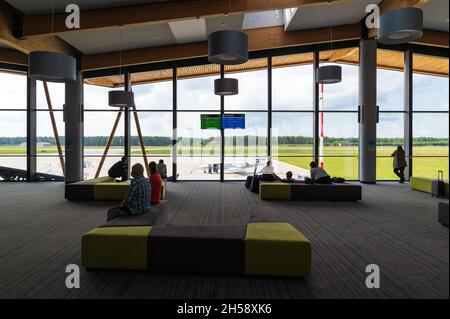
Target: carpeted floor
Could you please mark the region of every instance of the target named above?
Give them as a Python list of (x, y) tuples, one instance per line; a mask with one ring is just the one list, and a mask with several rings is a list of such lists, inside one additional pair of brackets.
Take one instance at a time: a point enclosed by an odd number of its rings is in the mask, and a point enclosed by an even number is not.
[[(104, 222), (106, 209), (117, 204), (101, 202), (68, 202), (63, 199), (64, 185), (60, 183), (27, 184), (23, 183), (0, 183), (0, 298), (449, 298), (449, 230), (437, 223), (437, 200), (426, 194), (409, 190), (407, 185), (385, 183), (364, 186), (362, 203), (262, 202), (257, 195), (249, 193), (241, 183), (202, 183), (169, 184), (167, 197), (171, 223), (183, 225), (204, 224), (228, 224), (245, 223), (250, 209), (255, 206), (272, 206), (310, 239), (313, 249), (313, 275), (307, 279), (195, 276), (122, 271), (81, 271), (81, 288), (69, 290), (65, 286), (65, 265), (80, 263), (80, 239), (82, 234)], [(370, 290), (365, 287), (365, 269), (368, 264), (378, 264), (381, 271), (381, 289)]]

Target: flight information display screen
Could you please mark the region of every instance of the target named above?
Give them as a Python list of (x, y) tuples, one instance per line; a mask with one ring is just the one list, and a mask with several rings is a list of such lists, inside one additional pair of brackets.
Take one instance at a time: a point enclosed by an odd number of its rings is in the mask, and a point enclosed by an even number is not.
[(221, 129), (222, 127), (222, 119), (221, 115), (201, 114), (201, 129)]
[(225, 129), (245, 129), (245, 114), (224, 114), (222, 120), (222, 128)]

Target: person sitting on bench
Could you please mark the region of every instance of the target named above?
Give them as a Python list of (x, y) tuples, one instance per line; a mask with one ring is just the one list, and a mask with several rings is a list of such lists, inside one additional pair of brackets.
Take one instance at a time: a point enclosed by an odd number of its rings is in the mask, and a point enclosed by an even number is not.
[(160, 203), (162, 182), (163, 183), (160, 173), (158, 171), (156, 162), (153, 161), (149, 163), (149, 170), (150, 174), (149, 181), (151, 185), (151, 205), (156, 205)]
[(269, 161), (265, 164), (267, 165), (259, 172), (260, 175), (269, 174), (274, 174), (274, 166), (273, 168), (272, 163), (273, 162)]
[(295, 183), (295, 179), (293, 177), (293, 173), (290, 171), (289, 170), (286, 174), (286, 178), (282, 180), (285, 183)]
[(321, 184), (329, 184), (333, 183), (331, 178), (323, 168), (318, 166), (316, 162), (315, 163), (314, 161), (310, 163), (311, 170), (310, 171), (311, 178), (314, 183)]
[(108, 172), (108, 176), (113, 178), (115, 179), (120, 177), (122, 182), (128, 180), (128, 161), (127, 157), (124, 156), (120, 161), (116, 163), (110, 168)]
[(123, 201), (121, 207), (113, 208), (108, 211), (107, 218), (108, 221), (115, 218), (119, 216), (136, 215), (141, 215), (150, 212), (151, 205), (150, 200), (151, 188), (150, 183), (147, 178), (144, 177), (144, 168), (140, 163), (133, 165), (131, 174), (133, 178)]

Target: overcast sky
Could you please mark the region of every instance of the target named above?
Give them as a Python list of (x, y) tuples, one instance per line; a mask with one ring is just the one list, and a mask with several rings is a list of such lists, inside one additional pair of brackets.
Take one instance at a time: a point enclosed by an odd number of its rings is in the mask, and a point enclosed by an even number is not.
[[(273, 70), (273, 110), (312, 110), (312, 65), (277, 69)], [(267, 108), (267, 71), (262, 71), (226, 75), (239, 79), (239, 96), (226, 97), (226, 109), (239, 111), (244, 109), (263, 110)], [(219, 111), (220, 98), (213, 94), (213, 82), (217, 76), (203, 78), (180, 80), (178, 84), (178, 109), (184, 109)], [(343, 65), (343, 83), (324, 86), (323, 110), (356, 110), (358, 103), (358, 67)], [(414, 103), (417, 110), (439, 110), (448, 111), (448, 78), (414, 75)], [(382, 110), (403, 110), (403, 72), (379, 70), (378, 75), (378, 104)], [(135, 86), (136, 102), (138, 109), (147, 110), (155, 109), (170, 110), (172, 106), (172, 82), (165, 82), (156, 84)], [(0, 73), (0, 108), (26, 108), (26, 77)], [(307, 113), (273, 113), (274, 135), (293, 135), (312, 136), (312, 115)], [(336, 137), (358, 137), (357, 114), (347, 114), (325, 113), (325, 135)], [(448, 115), (438, 114), (416, 115), (414, 130), (416, 136), (448, 137)], [(152, 113), (143, 111), (140, 115), (141, 124), (144, 135), (171, 136), (172, 115), (168, 112)], [(112, 112), (85, 112), (85, 136), (109, 135), (116, 115)], [(25, 112), (10, 112), (0, 111), (0, 136), (26, 136), (25, 124), (26, 118)], [(218, 136), (219, 131), (200, 131), (200, 113), (206, 113), (201, 111), (194, 113), (180, 112), (178, 119), (179, 131), (178, 136)], [(401, 114), (381, 114), (378, 135), (382, 137), (401, 137), (403, 133), (403, 119)], [(111, 109), (107, 104), (107, 94), (110, 89), (85, 85), (85, 106), (86, 110), (99, 109)], [(267, 117), (265, 113), (246, 113), (246, 122), (247, 130), (236, 130), (226, 134), (266, 134)], [(64, 102), (64, 84), (49, 84), (53, 107), (60, 110)], [(38, 112), (38, 136), (53, 136), (48, 112)], [(47, 108), (42, 83), (38, 83), (38, 108)], [(56, 114), (60, 136), (65, 134), (61, 111)], [(122, 124), (117, 135), (123, 135)], [(137, 134), (133, 124), (133, 135)]]

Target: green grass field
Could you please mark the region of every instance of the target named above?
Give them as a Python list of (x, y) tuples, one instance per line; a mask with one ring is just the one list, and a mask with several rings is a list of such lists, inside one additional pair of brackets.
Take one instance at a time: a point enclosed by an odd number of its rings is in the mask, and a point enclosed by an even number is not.
[[(338, 146), (326, 146), (324, 152), (324, 158), (325, 168), (332, 176), (339, 176), (348, 179), (358, 179), (358, 147)], [(442, 146), (423, 146), (414, 148), (414, 176), (437, 177), (437, 170), (443, 170), (446, 178), (448, 179), (448, 147)], [(312, 145), (276, 145), (273, 150), (273, 158), (280, 161), (299, 167), (307, 169), (312, 158)], [(377, 165), (377, 178), (381, 180), (394, 180), (398, 178), (392, 173), (392, 159), (390, 155), (394, 151), (394, 147), (377, 147), (377, 154), (378, 158)], [(210, 145), (206, 147), (194, 147), (182, 146), (178, 147), (178, 154), (186, 156), (206, 156), (216, 154), (220, 154), (218, 145)], [(257, 155), (254, 150), (249, 152), (248, 147), (238, 147), (226, 146), (225, 151), (225, 156), (264, 156), (266, 149), (265, 147), (260, 148)], [(146, 147), (147, 154), (151, 156), (170, 156), (172, 151), (170, 146)], [(0, 155), (26, 155), (26, 147), (8, 146), (0, 146)], [(51, 154), (57, 154), (57, 147), (48, 147), (46, 148), (38, 148), (38, 154), (42, 155)], [(100, 156), (103, 152), (103, 147), (87, 147), (85, 148), (93, 151)], [(140, 147), (132, 147), (132, 155), (138, 156), (142, 153)], [(121, 150), (123, 147), (112, 147), (113, 150)]]

